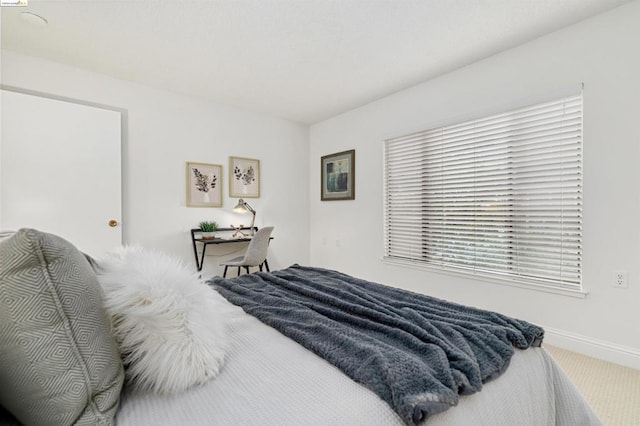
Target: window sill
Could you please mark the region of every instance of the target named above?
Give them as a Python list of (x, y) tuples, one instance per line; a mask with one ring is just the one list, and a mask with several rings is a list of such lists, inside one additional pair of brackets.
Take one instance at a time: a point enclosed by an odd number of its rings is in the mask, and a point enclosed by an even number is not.
[(407, 267), (414, 269), (432, 272), (469, 279), (477, 280), (493, 284), (502, 285), (530, 290), (555, 294), (577, 298), (585, 298), (589, 293), (582, 290), (563, 289), (550, 286), (546, 286), (541, 284), (534, 284), (523, 281), (519, 281), (512, 278), (502, 278), (498, 276), (491, 276), (487, 274), (469, 272), (457, 271), (424, 264), (419, 262), (414, 262), (407, 260), (403, 260), (392, 258), (383, 257), (382, 262), (389, 265)]

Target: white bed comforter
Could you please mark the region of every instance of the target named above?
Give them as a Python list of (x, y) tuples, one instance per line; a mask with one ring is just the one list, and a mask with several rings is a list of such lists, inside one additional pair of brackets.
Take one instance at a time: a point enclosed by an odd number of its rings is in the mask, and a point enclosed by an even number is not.
[[(276, 426), (299, 425), (378, 425), (383, 426), (404, 425), (401, 420), (390, 407), (369, 390), (354, 382), (330, 364), (283, 335), (234, 306), (230, 306), (229, 322), (230, 347), (224, 368), (219, 376), (205, 385), (177, 395), (161, 396), (138, 392), (124, 391), (116, 420), (116, 426), (173, 425), (253, 425)], [(427, 419), (425, 426), (470, 425), (529, 425), (533, 426), (556, 425), (601, 425), (582, 397), (546, 351), (540, 347), (516, 352), (507, 371), (495, 381), (486, 384), (481, 392), (461, 398), (458, 406)]]

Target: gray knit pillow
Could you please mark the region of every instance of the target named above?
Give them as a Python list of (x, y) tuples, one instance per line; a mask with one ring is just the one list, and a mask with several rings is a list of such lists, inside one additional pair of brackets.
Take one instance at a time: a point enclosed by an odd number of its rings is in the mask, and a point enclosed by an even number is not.
[(59, 237), (30, 229), (22, 229), (9, 239), (0, 242), (0, 349), (0, 404), (23, 424), (60, 425), (111, 425), (117, 409), (124, 376), (122, 363), (115, 343), (110, 331), (110, 323), (103, 310), (101, 289), (94, 273), (85, 257), (70, 243)]

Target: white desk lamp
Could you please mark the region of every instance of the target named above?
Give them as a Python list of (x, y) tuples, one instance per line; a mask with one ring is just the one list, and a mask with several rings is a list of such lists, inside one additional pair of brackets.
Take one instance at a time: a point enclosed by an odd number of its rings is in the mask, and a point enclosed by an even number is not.
[(252, 219), (250, 227), (250, 231), (252, 236), (255, 234), (254, 227), (256, 212), (251, 206), (242, 199), (239, 199), (239, 200), (238, 204), (232, 209), (236, 213), (245, 213), (248, 211), (252, 213)]

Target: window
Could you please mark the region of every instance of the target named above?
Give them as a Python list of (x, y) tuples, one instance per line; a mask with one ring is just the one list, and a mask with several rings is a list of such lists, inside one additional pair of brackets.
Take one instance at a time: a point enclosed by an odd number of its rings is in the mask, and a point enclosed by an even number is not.
[(437, 128), (384, 141), (385, 259), (412, 263), (493, 278), (503, 278), (513, 282), (572, 291), (581, 291), (582, 224), (582, 93), (576, 95), (466, 122)]

